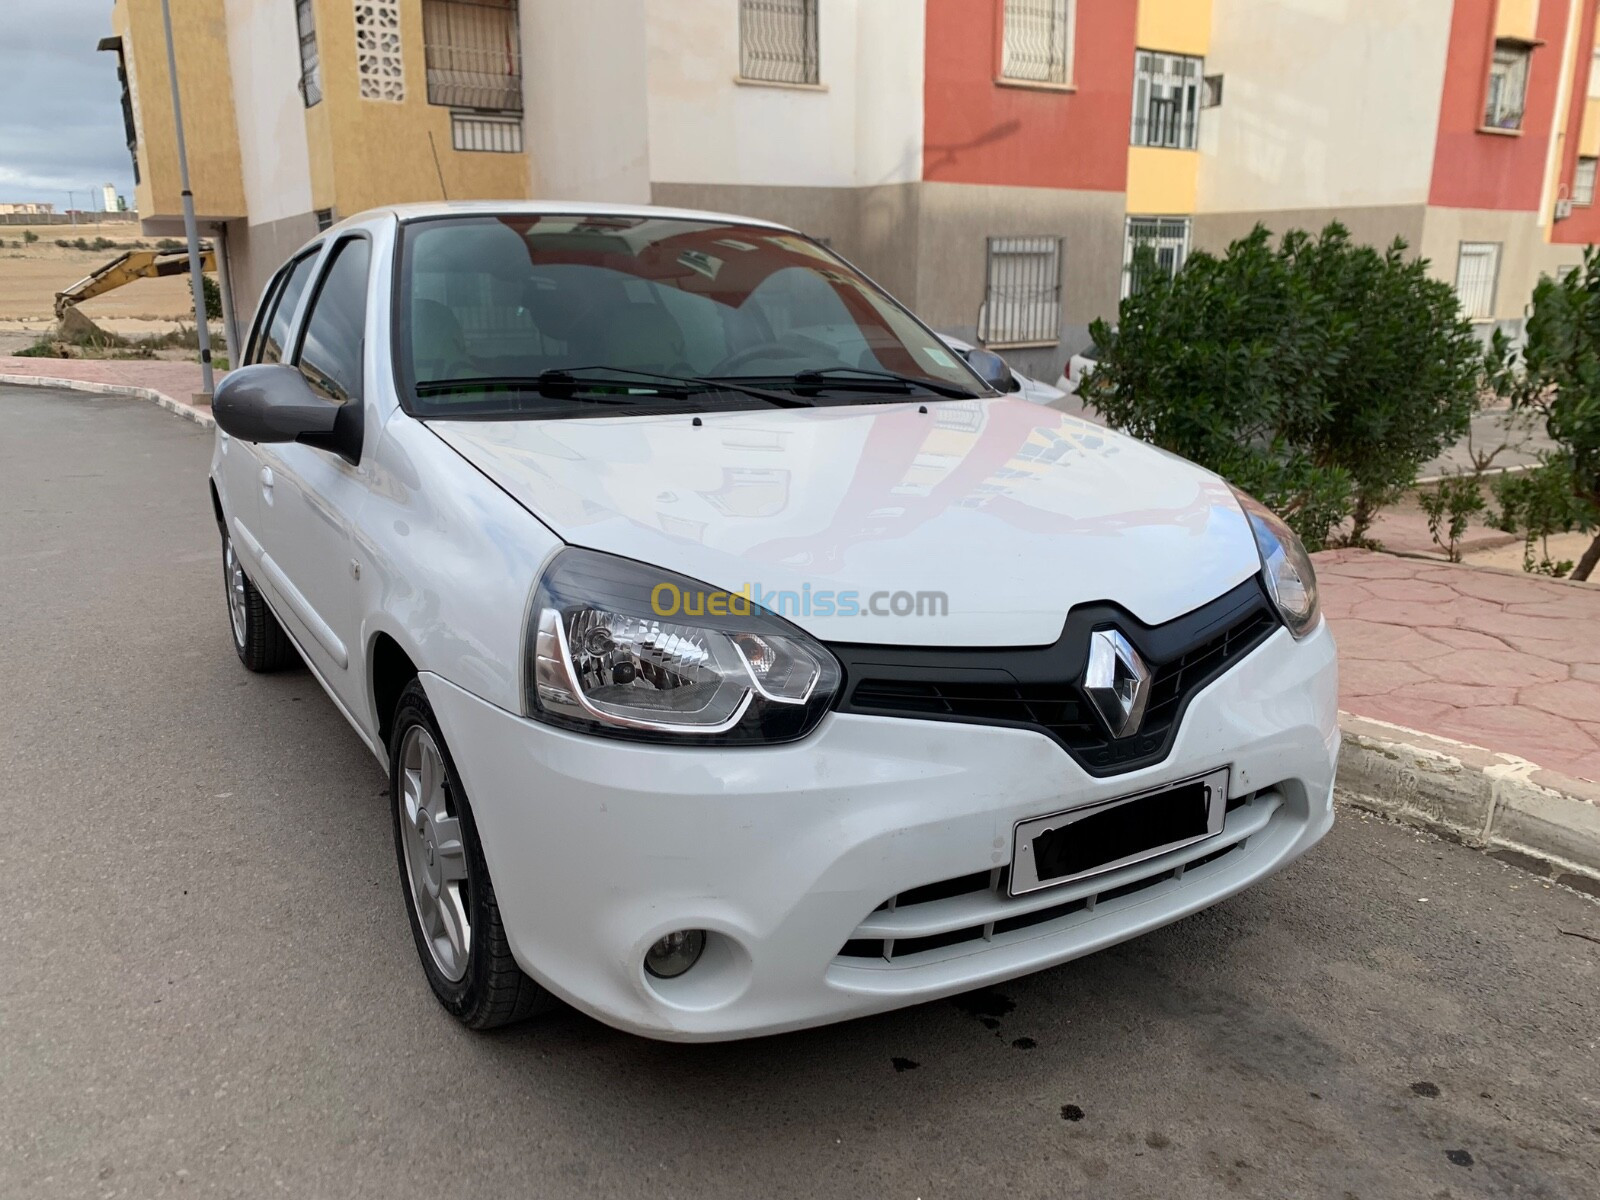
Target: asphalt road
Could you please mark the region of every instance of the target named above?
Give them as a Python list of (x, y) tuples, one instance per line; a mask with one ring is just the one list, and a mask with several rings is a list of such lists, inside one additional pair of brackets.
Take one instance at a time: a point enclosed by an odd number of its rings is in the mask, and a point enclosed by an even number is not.
[(402, 914), (381, 772), (306, 673), (249, 677), (227, 643), (215, 533), (203, 487), (212, 436), (143, 403), (0, 388), (0, 1052), (0, 1196), (258, 1196), (1047, 1197), (1595, 1197), (1600, 1176), (1600, 945), (1559, 931), (1600, 935), (1600, 906), (1473, 852), (1348, 810), (1323, 846), (1262, 887), (1142, 940), (987, 993), (816, 1031), (745, 1043), (682, 1047), (637, 1040), (570, 1012), (487, 1037), (462, 1031), (434, 1005)]

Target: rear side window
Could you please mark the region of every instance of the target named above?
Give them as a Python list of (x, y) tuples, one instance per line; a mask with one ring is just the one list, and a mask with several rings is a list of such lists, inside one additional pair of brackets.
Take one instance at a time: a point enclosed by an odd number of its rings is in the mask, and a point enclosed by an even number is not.
[(315, 392), (340, 404), (361, 399), (363, 354), (370, 244), (365, 238), (351, 238), (337, 244), (309, 309), (297, 365)]
[(263, 363), (281, 362), (286, 355), (288, 334), (300, 299), (308, 284), (318, 257), (317, 252), (313, 250), (297, 262), (291, 270), (283, 287), (278, 295), (261, 344), (257, 361)]

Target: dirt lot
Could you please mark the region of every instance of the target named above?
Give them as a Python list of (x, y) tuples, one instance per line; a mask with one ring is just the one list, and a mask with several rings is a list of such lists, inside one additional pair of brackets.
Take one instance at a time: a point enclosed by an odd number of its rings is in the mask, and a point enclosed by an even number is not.
[[(53, 325), (54, 295), (120, 254), (120, 250), (87, 251), (56, 246), (56, 239), (71, 241), (81, 237), (92, 243), (99, 236), (123, 245), (136, 240), (141, 246), (154, 247), (155, 240), (137, 238), (137, 226), (125, 222), (71, 226), (0, 226), (0, 335), (42, 333)], [(82, 311), (108, 331), (131, 335), (165, 332), (181, 322), (193, 325), (193, 314), (188, 279), (182, 276), (138, 281), (83, 304)], [(24, 244), (23, 231), (30, 228), (40, 239), (31, 245)]]

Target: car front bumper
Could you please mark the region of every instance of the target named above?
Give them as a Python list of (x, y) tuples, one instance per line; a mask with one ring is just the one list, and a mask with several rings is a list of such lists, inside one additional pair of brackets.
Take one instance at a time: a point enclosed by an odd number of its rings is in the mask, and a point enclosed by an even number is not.
[[(570, 734), (504, 711), (429, 673), (422, 679), (468, 793), (513, 953), (524, 971), (573, 1005), (618, 1028), (667, 1040), (716, 1040), (782, 1031), (878, 1012), (991, 984), (1091, 953), (1209, 906), (1277, 870), (1321, 839), (1332, 823), (1331, 796), (1338, 745), (1334, 643), (1325, 625), (1300, 642), (1281, 630), (1193, 698), (1165, 762), (1102, 780), (1090, 777), (1050, 737), (1023, 729), (832, 713), (810, 737), (791, 745), (744, 749), (659, 747)], [(1012, 898), (994, 888), (884, 908), (899, 893), (1008, 866), (1017, 821), (1128, 794), (1221, 767), (1232, 767), (1231, 795), (1252, 798), (1232, 811), (1216, 838), (1085, 881)], [(707, 930), (707, 950), (698, 964), (678, 979), (656, 980), (643, 971), (644, 952), (658, 938), (680, 928)], [(861, 955), (876, 939), (889, 955)]]

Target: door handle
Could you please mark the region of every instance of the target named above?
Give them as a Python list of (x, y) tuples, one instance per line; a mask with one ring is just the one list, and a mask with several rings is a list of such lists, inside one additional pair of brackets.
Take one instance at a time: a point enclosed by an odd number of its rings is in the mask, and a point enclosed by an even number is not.
[(272, 470), (268, 467), (262, 467), (260, 471), (260, 481), (263, 488), (269, 491), (274, 487), (274, 476)]

